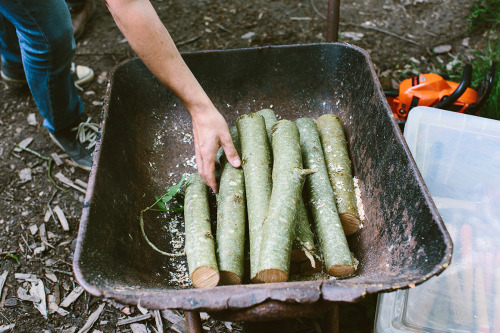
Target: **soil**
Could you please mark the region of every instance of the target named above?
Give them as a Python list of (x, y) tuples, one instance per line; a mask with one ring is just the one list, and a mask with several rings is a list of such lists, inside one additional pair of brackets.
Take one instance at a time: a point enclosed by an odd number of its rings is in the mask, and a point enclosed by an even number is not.
[[(65, 186), (56, 178), (53, 183), (47, 174), (48, 165), (45, 159), (25, 151), (15, 151), (16, 145), (26, 138), (33, 138), (30, 149), (45, 157), (62, 153), (50, 139), (28, 89), (0, 81), (0, 274), (8, 272), (5, 284), (0, 290), (0, 333), (8, 325), (16, 324), (12, 332), (70, 332), (83, 327), (89, 316), (104, 301), (92, 297), (85, 292), (72, 304), (65, 308), (69, 313), (65, 316), (55, 313), (49, 314), (47, 320), (34, 306), (34, 302), (22, 299), (22, 288), (29, 291), (33, 282), (20, 279), (20, 273), (31, 274), (43, 282), (46, 295), (55, 297), (56, 303), (68, 295), (77, 285), (72, 273), (72, 260), (85, 193)], [(366, 0), (341, 3), (340, 41), (358, 45), (368, 51), (384, 89), (391, 89), (405, 74), (415, 71), (429, 71), (452, 62), (456, 55), (465, 54), (481, 43), (481, 34), (468, 34), (466, 18), (469, 12), (470, 1), (426, 0)], [(243, 48), (257, 46), (325, 42), (327, 1), (283, 1), (153, 0), (153, 4), (182, 52), (216, 49)], [(113, 21), (104, 3), (99, 1), (96, 12), (78, 43), (74, 62), (92, 67), (97, 78), (80, 92), (88, 114), (99, 120), (107, 83), (107, 74), (117, 63), (136, 56)], [(373, 326), (375, 299), (372, 297), (362, 304), (341, 306), (341, 330), (352, 332), (370, 332)], [(131, 325), (117, 325), (118, 320), (140, 314), (139, 309), (108, 302), (94, 326), (95, 332), (131, 332)], [(87, 181), (89, 174), (68, 164), (51, 167), (52, 176), (60, 172), (72, 180)], [(241, 324), (226, 324), (204, 317), (204, 326), (213, 332), (250, 330)], [(317, 317), (289, 322), (286, 331), (316, 332)], [(69, 231), (64, 231), (59, 220), (46, 213), (54, 210), (56, 206), (60, 207), (68, 221)], [(444, 44), (452, 46), (452, 51), (444, 54), (434, 54), (432, 48)], [(152, 331), (159, 328), (152, 317), (142, 322)], [(164, 319), (163, 329), (168, 332), (173, 324)], [(40, 231), (45, 226), (47, 243), (43, 243)], [(26, 173), (31, 174), (31, 180), (25, 177)], [(276, 325), (268, 325), (276, 332)]]

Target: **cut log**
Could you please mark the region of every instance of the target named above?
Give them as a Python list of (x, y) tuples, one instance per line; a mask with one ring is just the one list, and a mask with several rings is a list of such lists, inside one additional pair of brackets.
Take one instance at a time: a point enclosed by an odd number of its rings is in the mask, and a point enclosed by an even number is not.
[(358, 231), (361, 223), (357, 207), (357, 203), (354, 186), (351, 162), (349, 155), (344, 131), (342, 122), (340, 118), (332, 114), (326, 114), (319, 117), (316, 121), (325, 158), (328, 173), (332, 188), (336, 197), (337, 208), (346, 236), (348, 236)]
[(184, 211), (185, 229), (185, 251), (187, 258), (191, 281), (196, 288), (204, 288), (215, 287), (219, 281), (219, 273), (215, 254), (214, 241), (211, 231), (209, 207), (207, 193), (207, 187), (199, 175), (196, 173), (191, 175), (186, 187)]
[(256, 281), (269, 282), (283, 282), (288, 280), (292, 247), (295, 234), (297, 206), (302, 193), (305, 176), (312, 171), (302, 169), (302, 157), (300, 147), (299, 133), (296, 125), (288, 120), (281, 120), (274, 125), (271, 130), (273, 151), (272, 192), (268, 212), (262, 228), (262, 236), (259, 261), (259, 271), (256, 277)]
[[(304, 204), (302, 196), (299, 199), (295, 235), (295, 239), (293, 243), (292, 253), (291, 257), (292, 265), (299, 264), (295, 272), (309, 275), (321, 271), (321, 262), (316, 258), (317, 252), (314, 241), (314, 235), (311, 229), (310, 223)], [(270, 109), (264, 109), (256, 112), (264, 117), (269, 142), (271, 142), (271, 129), (278, 121), (275, 112)], [(271, 145), (271, 156), (273, 150)]]
[(270, 152), (264, 119), (261, 115), (253, 113), (240, 116), (237, 120), (237, 126), (241, 144), (242, 167), (244, 172), (249, 231), (250, 251), (250, 276), (253, 281), (259, 269), (259, 255), (262, 229), (262, 225), (267, 213), (271, 194), (271, 161)]
[[(244, 272), (245, 229), (246, 227), (246, 210), (245, 191), (243, 170), (240, 168), (233, 168), (224, 156), (221, 160), (222, 172), (220, 181), (219, 192), (217, 196), (217, 223), (216, 244), (218, 264), (220, 275), (220, 285), (226, 285), (241, 284)], [(231, 127), (230, 132), (235, 146), (239, 154), (241, 153), (239, 137), (236, 127)]]
[(318, 259), (319, 255), (319, 252), (315, 244), (314, 234), (311, 229), (310, 222), (302, 197), (300, 197), (297, 206), (295, 237), (292, 248), (292, 253), (291, 257), (292, 265), (298, 265), (299, 267), (296, 271), (304, 275), (310, 275), (322, 271), (322, 262)]
[(344, 277), (354, 273), (354, 268), (350, 252), (340, 219), (338, 215), (334, 194), (329, 180), (316, 123), (314, 120), (307, 118), (300, 118), (296, 122), (300, 132), (300, 142), (302, 149), (304, 168), (315, 169), (319, 171), (308, 176), (306, 180), (304, 188), (306, 196), (306, 202), (311, 212), (313, 222), (325, 262), (326, 270), (328, 274), (336, 277)]

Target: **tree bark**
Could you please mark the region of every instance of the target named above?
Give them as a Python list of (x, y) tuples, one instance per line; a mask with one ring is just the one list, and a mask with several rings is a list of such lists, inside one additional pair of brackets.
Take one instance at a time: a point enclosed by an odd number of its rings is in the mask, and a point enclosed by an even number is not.
[[(310, 223), (304, 204), (302, 196), (300, 196), (298, 204), (295, 238), (293, 244), (291, 260), (294, 265), (298, 266), (296, 271), (307, 275), (312, 274), (321, 270), (321, 262), (316, 258), (318, 252), (314, 240), (314, 235), (311, 229)], [(256, 112), (264, 117), (269, 142), (271, 143), (271, 127), (278, 122), (274, 111), (270, 109), (264, 109)], [(271, 150), (271, 157), (272, 155), (272, 149)]]
[(259, 261), (259, 271), (256, 277), (256, 281), (269, 282), (283, 282), (288, 280), (290, 263), (290, 259), (295, 232), (297, 205), (302, 193), (302, 189), (305, 175), (309, 174), (311, 170), (303, 170), (299, 134), (297, 127), (294, 123), (288, 120), (281, 120), (274, 125), (271, 130), (273, 151), (272, 192), (268, 212), (263, 227)]
[(324, 259), (327, 273), (333, 276), (340, 277), (351, 275), (354, 271), (351, 255), (337, 210), (335, 200), (335, 196), (329, 181), (319, 135), (315, 121), (308, 118), (301, 118), (296, 121), (300, 134), (300, 141), (305, 168), (315, 168), (319, 171), (308, 176), (305, 183), (305, 191), (307, 198), (307, 203), (311, 211), (315, 228)]
[(245, 188), (247, 206), (249, 230), (250, 250), (250, 276), (253, 282), (256, 275), (259, 271), (259, 255), (261, 239), (262, 226), (267, 213), (271, 194), (271, 164), (270, 149), (267, 136), (264, 118), (261, 115), (253, 113), (240, 116), (237, 120), (237, 126), (241, 144), (242, 167), (244, 172)]
[(191, 175), (186, 187), (184, 211), (185, 229), (185, 250), (187, 258), (191, 281), (196, 288), (202, 288), (215, 287), (219, 281), (219, 275), (214, 246), (214, 240), (211, 231), (209, 207), (207, 193), (207, 187), (199, 175), (196, 173)]
[(326, 162), (330, 182), (336, 197), (336, 201), (339, 215), (346, 235), (350, 235), (354, 233), (358, 230), (361, 223), (358, 212), (352, 172), (351, 161), (349, 157), (348, 149), (342, 122), (340, 118), (332, 114), (326, 114), (319, 117), (316, 121)]
[[(243, 170), (240, 168), (233, 168), (224, 155), (221, 160), (222, 172), (220, 182), (219, 193), (217, 196), (217, 225), (216, 244), (219, 272), (220, 270), (220, 285), (226, 285), (241, 284), (244, 272), (245, 227), (246, 225), (246, 210), (245, 191)], [(241, 151), (239, 137), (236, 127), (231, 127), (230, 131), (235, 147), (239, 154)]]

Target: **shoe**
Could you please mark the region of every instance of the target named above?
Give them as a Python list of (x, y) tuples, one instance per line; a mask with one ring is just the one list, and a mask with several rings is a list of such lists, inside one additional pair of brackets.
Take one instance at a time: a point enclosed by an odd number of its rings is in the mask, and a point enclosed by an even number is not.
[(1, 76), (3, 80), (9, 83), (18, 84), (25, 84), (27, 83), (26, 78), (24, 72), (20, 73), (15, 73), (8, 69), (3, 66), (2, 65), (1, 72)]
[[(73, 78), (75, 85), (81, 86), (93, 80), (94, 76), (94, 71), (89, 67), (72, 63), (71, 66), (71, 74)], [(20, 75), (19, 74), (15, 75), (8, 70), (2, 66), (1, 71), (1, 76), (3, 80), (9, 83), (20, 84), (27, 84), (26, 78), (24, 74)]]
[(71, 8), (70, 11), (72, 22), (75, 40), (79, 39), (82, 35), (84, 31), (86, 25), (94, 13), (96, 8), (96, 4), (95, 0), (87, 0), (84, 6), (80, 6), (77, 8)]
[(49, 132), (51, 139), (62, 149), (66, 152), (71, 159), (75, 162), (77, 166), (84, 170), (89, 171), (91, 170), (93, 158), (92, 156), (94, 148), (98, 138), (98, 125), (90, 122), (90, 118), (84, 114), (72, 125), (63, 130), (55, 132)]
[(75, 65), (75, 63), (71, 63), (71, 74), (72, 74), (75, 85), (80, 86), (81, 86), (93, 80), (94, 76), (94, 71), (89, 67), (81, 65)]

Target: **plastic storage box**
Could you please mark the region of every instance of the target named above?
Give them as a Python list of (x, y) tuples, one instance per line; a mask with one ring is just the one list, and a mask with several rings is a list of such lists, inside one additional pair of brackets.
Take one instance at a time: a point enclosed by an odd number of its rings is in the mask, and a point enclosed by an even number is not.
[(409, 115), (404, 132), (404, 136), (433, 199), (453, 240), (454, 247), (451, 265), (440, 275), (415, 288), (379, 295), (375, 327), (374, 332), (500, 332), (500, 121), (488, 119), (425, 107), (416, 107)]

